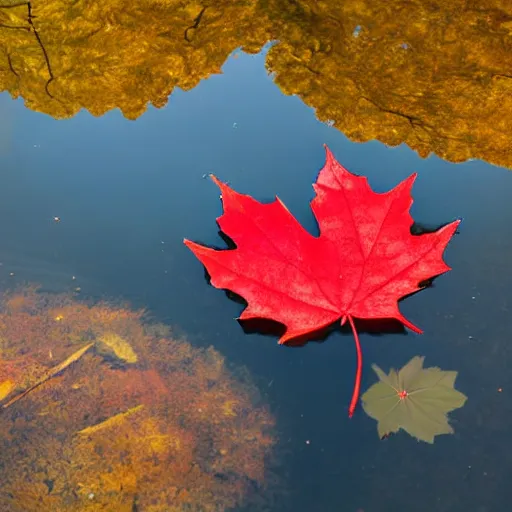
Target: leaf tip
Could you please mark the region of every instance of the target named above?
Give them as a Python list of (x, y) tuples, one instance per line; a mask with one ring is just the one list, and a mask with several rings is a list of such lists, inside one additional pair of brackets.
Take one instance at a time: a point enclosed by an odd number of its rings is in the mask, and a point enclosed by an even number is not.
[(209, 175), (210, 179), (220, 188), (221, 188), (223, 184), (213, 173), (210, 173)]
[(397, 188), (401, 186), (405, 187), (410, 192), (415, 181), (418, 176), (418, 172), (414, 172), (402, 181), (397, 187)]
[(406, 327), (417, 334), (423, 334), (424, 332), (423, 330), (414, 324), (401, 314), (399, 312), (399, 315), (395, 318), (399, 321)]
[(446, 238), (446, 243), (448, 243), (450, 239), (451, 239), (453, 235), (458, 233), (458, 229), (462, 221), (462, 218), (458, 218), (453, 221), (446, 224), (437, 231), (437, 233), (441, 234), (442, 232)]
[(208, 249), (190, 240), (185, 238), (183, 242), (186, 247), (190, 250), (197, 256), (199, 257), (198, 254), (201, 250), (202, 249)]
[(328, 146), (325, 144), (323, 144), (324, 149), (326, 153), (326, 159), (327, 161), (334, 158), (332, 153)]

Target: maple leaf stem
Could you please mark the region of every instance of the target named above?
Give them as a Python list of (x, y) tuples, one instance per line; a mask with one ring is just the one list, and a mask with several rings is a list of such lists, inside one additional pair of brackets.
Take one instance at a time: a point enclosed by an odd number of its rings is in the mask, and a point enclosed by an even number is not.
[(361, 382), (362, 372), (362, 351), (358, 334), (356, 330), (354, 322), (352, 317), (349, 314), (347, 317), (351, 327), (354, 337), (356, 346), (357, 356), (357, 368), (352, 397), (351, 402), (349, 408), (349, 417), (350, 419), (353, 415), (359, 400)]

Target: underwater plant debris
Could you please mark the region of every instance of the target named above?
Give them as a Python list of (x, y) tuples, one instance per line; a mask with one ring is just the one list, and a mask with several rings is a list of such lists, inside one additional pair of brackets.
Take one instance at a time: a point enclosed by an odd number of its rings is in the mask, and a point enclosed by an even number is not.
[[(214, 348), (196, 349), (183, 339), (174, 339), (166, 326), (146, 324), (143, 319), (144, 313), (103, 303), (90, 305), (76, 301), (72, 296), (38, 293), (34, 287), (0, 295), (0, 403), (4, 404), (25, 390), (38, 386), (0, 413), (0, 466), (2, 470), (0, 489), (0, 510), (4, 512), (59, 511), (172, 512), (183, 511), (220, 512), (263, 499), (269, 476), (268, 463), (276, 440), (273, 435), (274, 419), (259, 399), (256, 388), (242, 371), (234, 373), (228, 370), (222, 356)], [(77, 352), (81, 355), (69, 365), (60, 365)], [(58, 375), (51, 372), (58, 365), (63, 367)]]

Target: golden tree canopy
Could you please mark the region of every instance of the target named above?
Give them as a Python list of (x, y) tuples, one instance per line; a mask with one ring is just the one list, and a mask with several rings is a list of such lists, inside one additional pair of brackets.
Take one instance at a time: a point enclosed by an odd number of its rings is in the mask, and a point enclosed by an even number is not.
[(280, 44), (271, 50), (267, 62), (269, 69), (276, 73), (276, 82), (285, 93), (298, 95), (315, 110), (321, 121), (334, 121), (336, 127), (351, 139), (357, 141), (376, 139), (393, 146), (404, 142), (424, 157), (432, 152), (445, 159), (456, 162), (479, 158), (495, 164), (512, 167), (510, 136), (512, 129), (512, 4), (506, 0), (468, 2), (464, 0), (400, 0), (393, 2), (378, 0), (346, 0), (281, 2), (274, 0), (275, 16), (281, 12)]
[[(250, 51), (257, 52), (269, 37), (267, 26), (256, 14), (256, 4), (242, 0), (220, 0), (205, 6), (200, 1), (162, 0), (139, 0), (135, 2), (90, 0), (67, 1), (63, 0), (40, 0), (24, 3), (14, 0), (0, 0), (0, 90), (8, 90), (13, 97), (22, 96), (29, 108), (60, 118), (74, 116), (82, 107), (97, 116), (118, 107), (128, 119), (135, 119), (145, 111), (148, 101), (157, 107), (163, 107), (175, 86), (187, 90), (196, 86), (200, 80), (220, 71), (222, 65), (231, 51), (242, 44)], [(240, 26), (249, 30), (242, 33)]]
[(219, 69), (227, 57), (237, 46), (256, 53), (268, 40), (278, 40), (268, 55), (267, 64), (283, 92), (300, 96), (315, 111), (320, 120), (329, 121), (354, 141), (377, 139), (389, 145), (407, 144), (423, 157), (432, 152), (455, 163), (474, 157), (512, 168), (509, 134), (512, 129), (512, 4), (506, 0), (483, 0), (469, 4), (464, 0), (400, 0), (391, 3), (380, 0), (296, 0), (292, 2), (281, 0), (208, 0), (204, 2), (173, 0), (142, 0), (135, 2), (80, 0), (71, 3), (60, 0), (35, 1), (21, 5), (14, 0), (0, 0), (0, 88), (15, 97), (22, 96), (28, 107), (59, 118), (73, 116), (83, 107), (96, 116), (118, 107), (130, 120), (142, 115), (148, 102), (161, 108), (175, 87), (188, 90)]

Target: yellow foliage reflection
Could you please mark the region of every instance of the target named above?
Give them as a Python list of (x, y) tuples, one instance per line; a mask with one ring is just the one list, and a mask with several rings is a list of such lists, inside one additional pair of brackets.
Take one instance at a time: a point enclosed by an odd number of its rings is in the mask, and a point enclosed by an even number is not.
[(488, 0), (469, 4), (464, 0), (398, 0), (392, 3), (381, 0), (270, 0), (263, 2), (255, 0), (142, 0), (135, 2), (84, 0), (69, 3), (63, 0), (36, 0), (22, 4), (13, 0), (0, 0), (0, 90), (8, 90), (13, 97), (23, 96), (28, 107), (59, 118), (73, 116), (83, 107), (96, 116), (118, 107), (130, 120), (142, 115), (148, 102), (162, 108), (175, 86), (188, 91), (220, 68), (228, 55), (238, 46), (255, 53), (269, 40), (279, 41), (269, 52), (267, 66), (276, 75), (276, 82), (286, 94), (296, 94), (315, 110), (320, 120), (329, 121), (354, 141), (377, 139), (392, 146), (405, 142), (423, 157), (432, 152), (456, 163), (473, 157), (512, 168), (509, 134), (512, 130), (512, 3), (504, 0)]
[(285, 93), (298, 95), (309, 105), (315, 108), (318, 118), (323, 121), (334, 121), (336, 127), (354, 141), (378, 140), (393, 146), (404, 142), (424, 157), (432, 152), (445, 159), (456, 162), (477, 158), (512, 168), (511, 134), (512, 130), (512, 2), (492, 0), (468, 4), (465, 0), (399, 0), (395, 2), (376, 0), (335, 0), (319, 2), (282, 2), (274, 0), (272, 10), (279, 11), (282, 22), (279, 29), (281, 43), (270, 51), (267, 62), (268, 68), (276, 73), (276, 81)]
[(202, 511), (218, 512), (240, 506), (265, 489), (267, 474), (266, 464), (275, 440), (272, 436), (274, 420), (265, 407), (257, 401), (256, 389), (245, 376), (234, 376), (227, 368), (221, 355), (215, 349), (198, 350), (185, 341), (172, 338), (165, 326), (144, 324), (143, 312), (113, 307), (106, 303), (88, 305), (75, 301), (71, 296), (40, 294), (31, 288), (0, 297), (0, 335), (3, 341), (0, 364), (0, 397), (2, 409), (0, 416), (0, 464), (3, 469), (0, 496), (2, 512), (89, 511), (109, 510), (120, 512), (139, 510), (154, 512)]
[(118, 107), (127, 118), (135, 119), (145, 111), (148, 101), (157, 107), (163, 107), (175, 86), (187, 90), (196, 86), (200, 80), (220, 71), (222, 64), (233, 49), (244, 43), (247, 50), (257, 52), (269, 36), (256, 11), (256, 3), (239, 0), (218, 0), (206, 8), (200, 1), (160, 0), (142, 0), (135, 2), (116, 0), (79, 0), (72, 2), (61, 0), (35, 0), (27, 3), (11, 0), (0, 0), (0, 90), (8, 90), (13, 97), (22, 96), (29, 108), (60, 118), (74, 116), (82, 107), (97, 116)]

